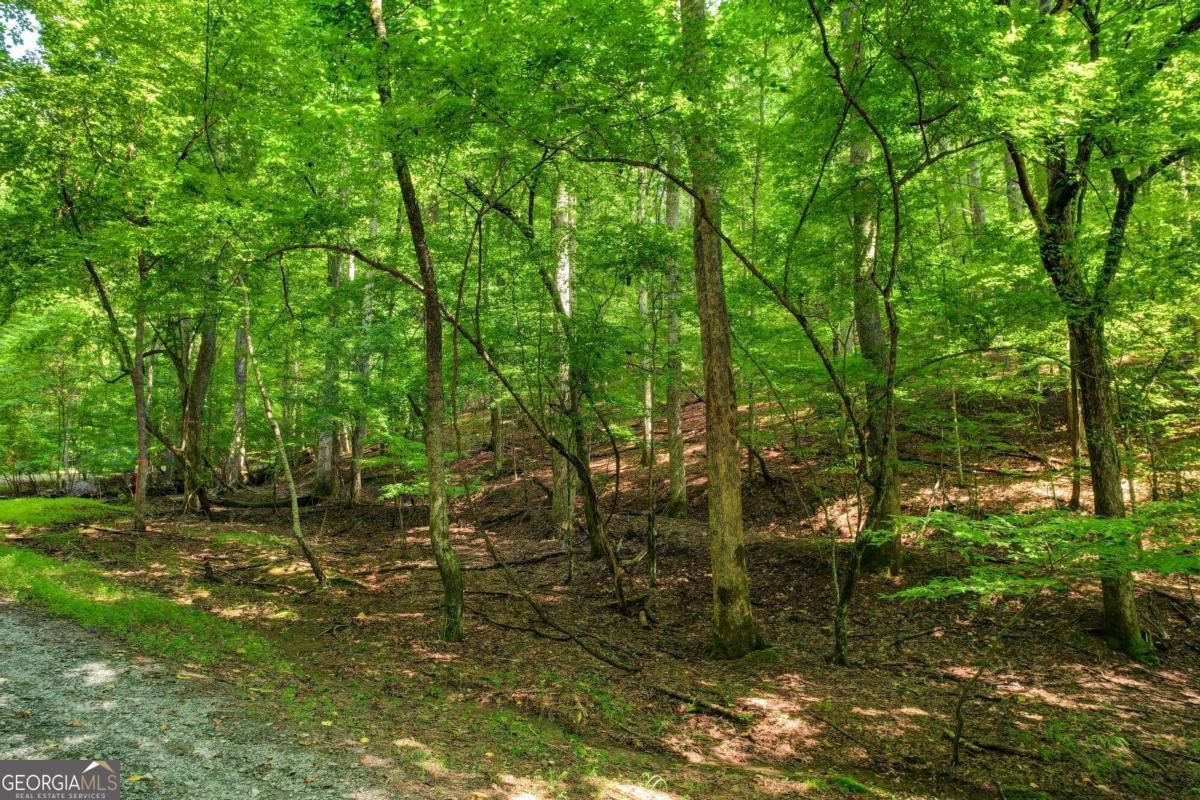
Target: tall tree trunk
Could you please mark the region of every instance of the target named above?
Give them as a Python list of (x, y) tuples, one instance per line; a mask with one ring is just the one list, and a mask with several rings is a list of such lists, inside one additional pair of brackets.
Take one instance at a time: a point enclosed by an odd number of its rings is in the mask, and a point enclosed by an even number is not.
[(200, 321), (200, 344), (197, 349), (196, 360), (191, 379), (187, 386), (181, 429), (180, 451), (184, 461), (185, 496), (198, 507), (207, 513), (210, 507), (206, 489), (199, 474), (200, 465), (204, 463), (202, 452), (206, 398), (217, 356), (217, 314), (212, 311), (205, 311)]
[[(575, 334), (572, 322), (573, 290), (574, 216), (572, 199), (564, 183), (560, 182), (551, 219), (557, 257), (557, 265), (553, 285), (546, 286), (551, 291), (559, 324), (560, 360), (558, 378), (558, 402), (561, 408), (560, 439), (568, 443), (576, 457), (575, 464), (570, 464), (561, 453), (554, 453), (560, 472), (553, 472), (552, 499), (552, 514), (562, 536), (570, 537), (576, 487), (577, 483), (584, 486), (583, 501), (589, 545), (589, 559), (608, 559), (611, 568), (619, 570), (604, 528), (604, 519), (598, 507), (596, 492), (585, 490), (591, 483), (590, 448), (581, 410), (581, 401), (590, 381), (577, 351)], [(564, 547), (570, 551), (570, 542), (564, 537)]]
[(721, 210), (719, 172), (709, 91), (716, 82), (709, 66), (705, 0), (679, 0), (683, 55), (683, 86), (692, 104), (686, 140), (696, 198), (693, 216), (693, 251), (704, 373), (705, 394), (710, 556), (712, 569), (714, 656), (737, 658), (765, 645), (753, 618), (744, 543), (736, 400), (734, 388), (728, 314), (723, 284), (721, 242), (719, 232)]
[[(445, 641), (460, 641), (463, 637), (463, 618), (464, 608), (462, 571), (450, 542), (444, 462), (444, 400), (442, 366), (442, 318), (433, 259), (426, 240), (421, 209), (406, 159), (394, 144), (391, 158), (397, 182), (400, 186), (407, 221), (424, 291), (425, 351), (425, 408), (423, 414), (427, 466), (430, 538), (443, 587), (443, 617), (440, 634)], [(378, 94), (381, 106), (386, 116), (391, 99), (390, 74), (387, 57), (388, 39), (381, 0), (367, 0), (378, 45), (377, 54)]]
[(641, 456), (643, 466), (649, 466), (653, 447), (653, 404), (654, 388), (653, 365), (650, 354), (650, 340), (653, 335), (653, 320), (651, 316), (651, 302), (649, 288), (645, 279), (643, 278), (638, 295), (639, 315), (643, 333), (643, 351), (640, 365), (642, 373), (642, 449)]
[(243, 485), (247, 477), (246, 454), (246, 420), (245, 387), (247, 374), (246, 353), (246, 330), (239, 321), (236, 336), (233, 364), (234, 390), (231, 442), (223, 470), (223, 480), (229, 487), (237, 487)]
[(56, 398), (60, 431), (59, 451), (62, 476), (59, 483), (60, 489), (66, 489), (72, 481), (71, 456), (71, 421), (69, 400), (65, 392), (56, 392)]
[(1016, 175), (1015, 166), (1011, 155), (1006, 149), (1005, 154), (1005, 176), (1007, 207), (1010, 220), (1015, 221), (1022, 216), (1022, 203), (1020, 187)]
[[(1102, 320), (1090, 314), (1082, 314), (1068, 321), (1079, 384), (1079, 397), (1083, 413), (1083, 423), (1091, 474), (1095, 514), (1101, 517), (1123, 517), (1125, 513), (1120, 460), (1116, 439), (1113, 399)], [(1143, 655), (1149, 648), (1141, 633), (1137, 615), (1132, 573), (1119, 563), (1119, 557), (1110, 563), (1101, 565), (1103, 570), (1101, 577), (1105, 633), (1117, 646), (1133, 655)], [(1122, 540), (1122, 546), (1132, 547), (1132, 543)]]
[(854, 281), (854, 311), (857, 336), (862, 355), (873, 368), (866, 387), (867, 402), (866, 429), (869, 472), (874, 489), (864, 529), (879, 535), (882, 539), (865, 546), (862, 557), (862, 569), (873, 570), (889, 567), (894, 574), (898, 572), (902, 555), (899, 538), (891, 534), (900, 509), (896, 471), (897, 451), (894, 421), (886, 413), (887, 404), (885, 375), (888, 367), (888, 343), (882, 324), (877, 289), (868, 275), (875, 257), (876, 233), (873, 212), (862, 217), (856, 212), (854, 220), (860, 224), (860, 244), (864, 249)]
[(982, 164), (980, 158), (976, 157), (970, 161), (967, 179), (970, 218), (973, 231), (977, 236), (986, 225), (986, 211), (982, 201), (981, 178)]
[[(1047, 151), (1047, 190), (1044, 210), (1040, 205), (1022, 154), (1011, 141), (1005, 142), (1017, 174), (1023, 200), (1038, 230), (1040, 258), (1060, 300), (1065, 306), (1072, 351), (1072, 362), (1078, 378), (1078, 395), (1082, 410), (1084, 436), (1089, 458), (1095, 514), (1100, 517), (1122, 517), (1125, 513), (1115, 429), (1115, 411), (1103, 329), (1108, 287), (1118, 269), (1123, 250), (1126, 229), (1138, 188), (1152, 173), (1143, 173), (1136, 184), (1129, 181), (1122, 167), (1116, 166), (1111, 170), (1117, 190), (1117, 201), (1113, 210), (1102, 263), (1092, 286), (1087, 283), (1080, 265), (1075, 261), (1078, 194), (1085, 181), (1094, 139), (1089, 133), (1076, 143), (1074, 163), (1069, 161), (1066, 141), (1054, 141)], [(1111, 642), (1132, 655), (1141, 656), (1150, 649), (1140, 631), (1131, 572), (1121, 563), (1123, 552), (1132, 552), (1133, 542), (1118, 533), (1114, 556), (1100, 560), (1105, 632)]]
[(668, 181), (665, 190), (665, 221), (670, 237), (666, 268), (668, 285), (667, 310), (667, 413), (668, 435), (669, 482), (668, 516), (679, 518), (687, 515), (686, 476), (682, 428), (682, 374), (680, 344), (680, 322), (678, 310), (679, 294), (679, 268), (674, 235), (680, 224), (680, 205), (679, 188), (672, 182)]
[[(361, 503), (363, 498), (363, 476), (362, 463), (364, 456), (365, 441), (368, 430), (366, 411), (370, 381), (370, 368), (371, 364), (369, 343), (367, 337), (373, 320), (372, 293), (372, 281), (369, 273), (363, 276), (363, 286), (361, 300), (361, 338), (357, 352), (358, 405), (355, 411), (351, 439), (351, 484), (349, 498), (351, 504)], [(373, 217), (370, 225), (372, 240), (377, 235), (377, 222)], [(352, 260), (350, 278), (352, 282), (356, 279)]]
[[(148, 431), (148, 412), (145, 381), (145, 340), (146, 318), (144, 307), (145, 298), (139, 295), (136, 311), (134, 344), (130, 374), (134, 390), (137, 449), (134, 494), (134, 514), (133, 529), (140, 532), (146, 530), (146, 519), (148, 478), (150, 469)], [(144, 283), (147, 269), (145, 255), (139, 254), (138, 262), (140, 291)]]
[(1068, 507), (1070, 511), (1079, 511), (1081, 507), (1082, 475), (1082, 422), (1079, 395), (1079, 379), (1074, 356), (1074, 347), (1071, 342), (1072, 336), (1068, 333), (1069, 385), (1067, 396), (1067, 431), (1070, 443), (1071, 459), (1071, 492)]
[[(861, 568), (869, 572), (889, 567), (893, 574), (898, 574), (902, 555), (899, 537), (894, 535), (894, 522), (900, 511), (896, 469), (897, 454), (894, 421), (887, 411), (892, 399), (887, 394), (889, 367), (889, 341), (884, 329), (880, 307), (880, 292), (875, 277), (878, 244), (877, 201), (866, 172), (871, 153), (870, 136), (864, 131), (852, 145), (850, 159), (857, 178), (853, 192), (852, 237), (854, 252), (851, 278), (854, 321), (860, 352), (871, 368), (864, 388), (867, 401), (866, 428), (868, 471), (873, 493), (863, 528), (877, 538), (862, 549)], [(852, 3), (841, 22), (850, 35), (848, 70), (857, 72), (861, 55), (860, 34), (855, 19), (857, 8)]]
[[(317, 496), (336, 501), (342, 498), (344, 489), (341, 476), (340, 461), (341, 448), (340, 444), (342, 423), (335, 411), (338, 401), (339, 357), (340, 337), (337, 331), (339, 320), (337, 301), (333, 300), (329, 305), (328, 323), (332, 332), (326, 344), (323, 379), (321, 390), (321, 406), (322, 426), (318, 440), (314, 492)], [(341, 283), (344, 257), (332, 252), (327, 255), (327, 282), (332, 291), (336, 293)]]
[[(641, 459), (643, 466), (649, 466), (652, 452), (653, 428), (653, 366), (650, 353), (654, 322), (651, 316), (651, 300), (648, 276), (643, 273), (638, 278), (638, 306), (642, 337), (642, 352), (640, 362), (642, 374), (642, 430)], [(639, 173), (639, 184), (634, 223), (640, 227), (646, 223), (646, 196), (649, 189), (649, 177), (643, 168)]]
[(504, 439), (502, 406), (500, 398), (496, 396), (490, 404), (490, 444), (492, 452), (492, 466), (493, 474), (498, 476), (504, 470), (504, 450), (505, 444)]
[[(571, 197), (565, 183), (560, 182), (557, 188), (551, 218), (552, 238), (557, 258), (553, 290), (557, 297), (556, 303), (559, 320), (558, 339), (559, 360), (556, 390), (558, 410), (558, 437), (564, 442), (575, 443), (571, 421), (579, 412), (579, 387), (571, 383), (571, 350), (569, 321), (572, 313), (573, 214)], [(555, 451), (552, 455), (551, 518), (566, 549), (571, 551), (572, 525), (575, 501), (574, 493), (575, 485), (568, 460), (561, 454)], [(576, 454), (589, 463), (588, 454), (577, 450)]]
[(284, 423), (287, 427), (288, 433), (287, 441), (293, 442), (293, 449), (303, 440), (301, 429), (301, 416), (299, 412), (299, 401), (297, 388), (300, 384), (301, 374), (299, 359), (296, 354), (297, 323), (293, 317), (288, 324), (288, 337), (283, 348), (283, 389)]

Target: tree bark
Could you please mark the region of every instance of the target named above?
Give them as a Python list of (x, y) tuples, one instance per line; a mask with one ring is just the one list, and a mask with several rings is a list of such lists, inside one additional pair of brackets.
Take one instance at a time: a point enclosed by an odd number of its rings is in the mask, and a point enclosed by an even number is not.
[[(654, 321), (651, 315), (651, 301), (648, 275), (641, 274), (638, 281), (638, 306), (642, 337), (642, 352), (640, 364), (642, 372), (642, 430), (641, 459), (643, 466), (649, 466), (652, 453), (653, 427), (653, 397), (654, 388), (653, 365), (651, 357), (651, 340), (654, 334)], [(649, 186), (649, 176), (645, 169), (640, 169), (639, 174), (635, 221), (639, 227), (645, 224), (645, 210), (646, 196)]]
[[(354, 422), (351, 438), (351, 483), (349, 497), (350, 505), (361, 503), (363, 498), (363, 464), (365, 441), (368, 431), (366, 411), (370, 381), (371, 358), (367, 335), (370, 329), (373, 317), (372, 296), (372, 281), (369, 274), (364, 277), (361, 301), (361, 339), (358, 346), (357, 361), (357, 370), (359, 402), (354, 415)], [(377, 221), (372, 217), (371, 224), (371, 234), (373, 240), (377, 233)], [(352, 259), (350, 277), (351, 281), (355, 281), (354, 264)]]
[(1079, 511), (1081, 507), (1082, 475), (1082, 442), (1081, 438), (1082, 428), (1081, 410), (1079, 398), (1079, 380), (1074, 357), (1074, 348), (1071, 341), (1072, 336), (1068, 333), (1069, 386), (1067, 396), (1067, 431), (1070, 444), (1071, 458), (1071, 491), (1068, 507), (1070, 511)]
[(686, 475), (682, 428), (682, 366), (680, 348), (680, 322), (678, 309), (679, 295), (679, 268), (674, 235), (680, 224), (680, 205), (679, 188), (669, 180), (665, 189), (665, 221), (670, 237), (666, 268), (668, 286), (667, 309), (667, 413), (668, 435), (669, 482), (668, 516), (678, 518), (687, 516)]
[(1016, 176), (1015, 167), (1011, 154), (1005, 150), (1005, 177), (1007, 206), (1010, 220), (1015, 221), (1021, 217), (1022, 209), (1021, 190)]
[[(397, 182), (400, 187), (411, 239), (423, 286), (425, 335), (425, 408), (423, 414), (428, 482), (429, 526), (431, 541), (443, 588), (443, 619), (439, 636), (446, 641), (460, 641), (463, 637), (464, 600), (462, 571), (450, 542), (444, 462), (444, 397), (442, 367), (442, 318), (433, 258), (426, 240), (423, 217), (406, 158), (393, 143), (391, 158)], [(381, 107), (386, 115), (391, 99), (391, 77), (387, 59), (388, 38), (381, 0), (367, 0), (377, 42), (378, 93)]]
[(653, 446), (653, 406), (654, 388), (653, 365), (650, 355), (650, 340), (653, 335), (653, 322), (651, 314), (649, 288), (644, 279), (639, 288), (638, 299), (639, 315), (643, 331), (643, 352), (641, 360), (642, 380), (642, 464), (649, 467)]
[(680, 0), (684, 90), (692, 104), (686, 140), (696, 198), (693, 216), (693, 254), (704, 370), (710, 552), (712, 571), (714, 656), (735, 659), (766, 645), (753, 619), (744, 543), (737, 418), (728, 315), (723, 282), (721, 240), (718, 231), (721, 213), (719, 171), (709, 94), (714, 78), (710, 73), (706, 25), (705, 0)]
[(490, 432), (492, 456), (492, 466), (493, 474), (498, 476), (504, 470), (504, 437), (501, 401), (497, 396), (490, 405)]
[[(330, 301), (328, 319), (331, 331), (331, 341), (326, 342), (321, 398), (322, 427), (319, 435), (315, 474), (314, 494), (335, 501), (340, 500), (344, 494), (340, 466), (340, 454), (341, 422), (334, 410), (338, 400), (337, 386), (339, 374), (339, 361), (337, 349), (340, 345), (340, 337), (337, 331), (339, 320), (335, 301)], [(330, 252), (327, 256), (327, 282), (331, 290), (336, 293), (341, 283), (344, 256)]]
[[(1079, 381), (1079, 397), (1083, 413), (1083, 423), (1091, 474), (1095, 515), (1102, 517), (1123, 517), (1125, 513), (1119, 452), (1117, 446), (1110, 377), (1102, 321), (1091, 315), (1083, 315), (1069, 322), (1075, 364)], [(1144, 654), (1149, 648), (1141, 634), (1136, 608), (1132, 573), (1118, 563), (1102, 564), (1102, 596), (1105, 634), (1120, 648), (1134, 655)]]
[(206, 512), (210, 507), (206, 489), (199, 474), (200, 465), (204, 463), (201, 446), (203, 437), (206, 399), (216, 359), (217, 349), (217, 316), (215, 312), (205, 311), (200, 321), (200, 343), (196, 355), (196, 361), (191, 378), (187, 385), (181, 427), (180, 451), (183, 455), (185, 495), (189, 503)]
[[(1116, 273), (1123, 250), (1125, 230), (1138, 188), (1127, 180), (1121, 167), (1113, 167), (1118, 196), (1110, 223), (1103, 261), (1093, 286), (1089, 286), (1074, 255), (1076, 251), (1076, 202), (1087, 173), (1093, 139), (1087, 134), (1076, 144), (1074, 162), (1068, 161), (1066, 141), (1054, 142), (1047, 152), (1047, 190), (1044, 210), (1038, 201), (1022, 156), (1011, 141), (1006, 143), (1016, 170), (1024, 202), (1038, 230), (1040, 258), (1059, 298), (1065, 307), (1074, 368), (1078, 379), (1078, 395), (1082, 411), (1084, 438), (1088, 452), (1095, 512), (1098, 517), (1123, 517), (1125, 510), (1116, 437), (1115, 410), (1103, 328), (1108, 286)], [(1142, 636), (1136, 610), (1132, 576), (1118, 555), (1100, 560), (1105, 634), (1115, 645), (1136, 657), (1145, 654), (1150, 647)], [(1116, 543), (1121, 551), (1131, 550), (1133, 543), (1122, 536)]]
[[(139, 296), (136, 311), (134, 344), (130, 374), (134, 390), (137, 449), (134, 494), (134, 512), (133, 529), (140, 532), (146, 530), (146, 518), (148, 479), (150, 469), (145, 378), (145, 339), (146, 317), (144, 307), (144, 298)], [(145, 255), (139, 254), (138, 263), (140, 289), (144, 283), (147, 269)]]
[(246, 420), (245, 387), (247, 374), (246, 353), (246, 329), (239, 323), (236, 334), (233, 367), (234, 389), (231, 441), (223, 471), (223, 480), (229, 487), (237, 487), (243, 485), (247, 477), (246, 454)]
[[(902, 557), (900, 541), (894, 534), (894, 521), (900, 512), (896, 470), (897, 450), (894, 417), (887, 412), (893, 398), (888, 397), (889, 340), (884, 329), (880, 307), (880, 291), (875, 280), (878, 240), (877, 201), (866, 173), (871, 154), (870, 136), (865, 131), (852, 145), (850, 156), (851, 165), (857, 176), (852, 198), (851, 232), (854, 250), (851, 279), (854, 321), (860, 352), (871, 368), (865, 387), (867, 406), (866, 420), (867, 470), (872, 486), (872, 496), (863, 529), (875, 538), (862, 550), (861, 567), (866, 572), (889, 568), (893, 574), (898, 574)], [(861, 41), (850, 12), (841, 21), (851, 34), (849, 71), (857, 71), (861, 54)]]
[[(558, 430), (560, 439), (576, 449), (576, 455), (590, 464), (587, 452), (577, 450), (571, 420), (579, 414), (579, 387), (571, 382), (571, 333), (569, 325), (572, 309), (573, 214), (571, 197), (565, 183), (560, 182), (557, 188), (551, 218), (552, 238), (557, 258), (553, 290), (557, 298), (559, 364), (556, 385)], [(570, 551), (570, 542), (573, 535), (572, 524), (575, 502), (574, 482), (570, 466), (565, 456), (557, 452), (552, 452), (551, 519), (565, 548)]]

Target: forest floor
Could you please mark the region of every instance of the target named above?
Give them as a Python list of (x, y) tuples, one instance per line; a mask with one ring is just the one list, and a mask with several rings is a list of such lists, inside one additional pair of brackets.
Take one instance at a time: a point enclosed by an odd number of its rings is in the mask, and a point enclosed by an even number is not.
[[(327, 504), (303, 508), (304, 526), (321, 558), (342, 580), (317, 593), (287, 537), (286, 501), (277, 508), (223, 508), (210, 519), (178, 513), (178, 498), (163, 498), (151, 535), (131, 536), (120, 523), (12, 527), (8, 544), (96, 564), (103, 579), (148, 592), (194, 614), (228, 621), (267, 645), (232, 647), (230, 659), (175, 652), (187, 669), (233, 682), (292, 729), (329, 745), (363, 742), (361, 763), (378, 769), (380, 781), (400, 793), (459, 798), (599, 797), (668, 800), (675, 798), (823, 797), (1180, 798), (1200, 793), (1200, 610), (1185, 583), (1141, 581), (1139, 601), (1160, 645), (1157, 664), (1139, 664), (1108, 649), (1093, 630), (1099, 626), (1099, 587), (1083, 584), (1038, 606), (1007, 632), (1018, 603), (961, 600), (901, 602), (887, 595), (966, 568), (953, 558), (913, 547), (901, 577), (867, 576), (852, 613), (853, 669), (830, 665), (831, 554), (849, 512), (836, 485), (816, 491), (808, 464), (788, 465), (781, 453), (764, 453), (774, 479), (764, 483), (758, 470), (746, 486), (747, 549), (756, 617), (772, 648), (733, 663), (708, 659), (710, 594), (703, 506), (702, 405), (686, 408), (692, 505), (686, 519), (659, 518), (659, 585), (648, 588), (644, 560), (630, 567), (627, 593), (649, 612), (645, 619), (617, 614), (601, 564), (576, 557), (573, 582), (565, 584), (567, 561), (546, 517), (548, 466), (535, 443), (510, 431), (510, 456), (521, 469), (489, 476), (490, 452), (472, 446), (454, 469), (486, 478), (477, 511), (461, 499), (452, 512), (454, 545), (467, 571), (467, 641), (451, 645), (437, 640), (440, 589), (420, 505), (404, 508), (406, 530), (398, 529), (393, 507), (373, 501), (353, 509)], [(646, 474), (632, 449), (622, 452), (621, 493), (615, 492), (615, 460), (597, 442), (594, 466), (603, 480), (612, 536), (623, 558), (635, 559), (645, 545)], [(979, 469), (973, 492), (986, 509), (1047, 507), (1064, 487), (1051, 488), (1044, 460), (1019, 453)], [(476, 515), (549, 617), (603, 652), (638, 668), (628, 673), (603, 663), (539, 619), (489, 555), (473, 524)], [(906, 454), (906, 492), (913, 514), (965, 502), (961, 493), (932, 492), (945, 474), (915, 452)], [(951, 768), (949, 736), (960, 689), (982, 665), (981, 679), (966, 704), (962, 762)], [(269, 487), (244, 492), (241, 501), (271, 499)], [(370, 475), (368, 497), (391, 477)], [(463, 431), (467, 445), (483, 438), (478, 427)]]

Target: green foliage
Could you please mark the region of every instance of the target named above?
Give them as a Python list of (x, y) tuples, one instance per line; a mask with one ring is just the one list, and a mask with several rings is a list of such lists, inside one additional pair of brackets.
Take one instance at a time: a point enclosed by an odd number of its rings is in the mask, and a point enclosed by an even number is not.
[(89, 522), (99, 522), (130, 515), (131, 509), (127, 507), (84, 498), (20, 498), (0, 501), (0, 524), (22, 527), (34, 527)]
[(828, 784), (843, 791), (853, 795), (868, 795), (877, 793), (873, 789), (852, 776), (840, 775), (829, 775), (825, 780)]
[(279, 667), (284, 663), (274, 647), (259, 637), (204, 611), (176, 603), (151, 593), (124, 587), (107, 578), (92, 564), (72, 560), (64, 562), (8, 544), (0, 543), (0, 591), (53, 613), (116, 636), (149, 651), (177, 661), (205, 664), (235, 659)]
[[(686, 173), (681, 154), (668, 152), (691, 108), (679, 91), (675, 19), (657, 3), (511, 3), (501, 15), (478, 3), (404, 7), (390, 52), (394, 101), (380, 123), (365, 5), (256, 0), (233, 5), (40, 4), (41, 62), (6, 63), (0, 97), (0, 218), (10, 235), (0, 254), (6, 297), (0, 341), (0, 430), (9, 474), (127, 471), (133, 463), (131, 399), (112, 333), (82, 259), (94, 264), (127, 341), (139, 307), (148, 314), (158, 423), (176, 435), (185, 380), (176, 369), (204, 314), (217, 314), (222, 345), (208, 401), (207, 455), (217, 464), (229, 444), (233, 396), (234, 272), (243, 271), (251, 289), (258, 357), (293, 448), (334, 424), (365, 422), (372, 444), (386, 445), (365, 467), (411, 466), (389, 447), (419, 427), (408, 398), (422, 394), (421, 332), (407, 287), (358, 263), (307, 250), (259, 261), (280, 244), (347, 242), (394, 267), (410, 270), (406, 234), (392, 223), (399, 197), (381, 158), (385, 137), (398, 137), (412, 158), (420, 197), (438, 216), (427, 226), (443, 299), (471, 324), (537, 415), (545, 415), (557, 367), (558, 329), (539, 273), (557, 259), (551, 215), (558, 180), (572, 192), (575, 287), (572, 352), (589, 394), (620, 442), (631, 441), (642, 390), (639, 357), (654, 341), (656, 398), (665, 397), (667, 261), (687, 262), (687, 222), (672, 233), (663, 223), (664, 178), (649, 171), (569, 157), (643, 159)], [(989, 458), (1063, 385), (1061, 313), (1038, 260), (1036, 230), (1021, 207), (1008, 207), (1002, 135), (1033, 151), (1090, 123), (1113, 149), (1088, 174), (1095, 195), (1080, 207), (1078, 258), (1090, 275), (1105, 248), (1108, 215), (1097, 212), (1112, 188), (1111, 166), (1149, 164), (1173, 147), (1194, 145), (1197, 56), (1191, 43), (1177, 47), (1153, 81), (1137, 78), (1179, 23), (1166, 6), (1140, 11), (1121, 1), (1105, 15), (1104, 40), (1122, 42), (1090, 60), (1082, 27), (1070, 14), (1040, 15), (1033, 6), (973, 4), (953, 13), (880, 0), (860, 6), (870, 73), (855, 85), (904, 174), (898, 390), (902, 412), (925, 436), (948, 430), (946, 395), (955, 390), (963, 410), (958, 421), (967, 459)], [(838, 368), (859, 407), (882, 376), (851, 348), (853, 244), (847, 224), (861, 180), (882, 204), (887, 186), (879, 153), (857, 166), (848, 151), (866, 132), (829, 79), (807, 9), (732, 2), (713, 9), (714, 89), (727, 233), (786, 294), (805, 297), (827, 349), (839, 340)], [(1111, 297), (1108, 333), (1120, 355), (1121, 416), (1136, 444), (1181, 478), (1196, 461), (1193, 323), (1177, 298), (1195, 297), (1196, 215), (1175, 212), (1195, 200), (1194, 178), (1172, 165), (1141, 198), (1132, 238), (1139, 243)], [(845, 432), (840, 403), (795, 321), (730, 257), (726, 277), (740, 396), (779, 405), (794, 426), (801, 405), (817, 410), (804, 424), (812, 432)], [(499, 388), (457, 333), (447, 330), (461, 404), (496, 396)], [(685, 380), (693, 384), (700, 358), (694, 303), (685, 267), (678, 303)], [(532, 242), (502, 213), (475, 214), (463, 181), (504, 192), (504, 207), (532, 220)], [(252, 457), (274, 450), (253, 396), (247, 424)], [(834, 53), (843, 56), (851, 34), (834, 6), (825, 11)], [(967, 208), (976, 199), (987, 214), (982, 226), (969, 223)], [(637, 294), (648, 288), (653, 320), (640, 318)], [(990, 347), (1012, 356), (1004, 366), (976, 351)], [(773, 433), (758, 430), (746, 440), (766, 445)], [(1153, 368), (1165, 349), (1172, 363)]]
[(972, 566), (965, 577), (943, 576), (893, 595), (902, 599), (941, 598), (964, 594), (985, 596), (1028, 595), (1049, 588), (1065, 588), (1078, 579), (1093, 579), (1126, 571), (1200, 575), (1200, 497), (1183, 501), (1146, 504), (1124, 518), (1106, 518), (1055, 511), (993, 516), (979, 519), (942, 511), (926, 517), (906, 517), (903, 525), (925, 532), (930, 549), (953, 553)]

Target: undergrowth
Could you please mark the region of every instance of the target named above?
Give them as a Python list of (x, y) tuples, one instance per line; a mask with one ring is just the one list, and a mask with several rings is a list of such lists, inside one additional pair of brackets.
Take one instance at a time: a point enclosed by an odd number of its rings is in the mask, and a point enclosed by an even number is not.
[(113, 635), (149, 652), (180, 662), (207, 664), (238, 658), (260, 666), (268, 666), (283, 672), (289, 671), (289, 666), (278, 653), (275, 647), (261, 637), (200, 610), (181, 605), (149, 592), (123, 586), (108, 579), (92, 564), (77, 560), (62, 561), (0, 541), (0, 592), (60, 616)]
[(22, 527), (31, 527), (102, 521), (129, 515), (133, 512), (129, 507), (112, 504), (93, 499), (64, 497), (60, 498), (25, 498), (0, 500), (0, 524)]

